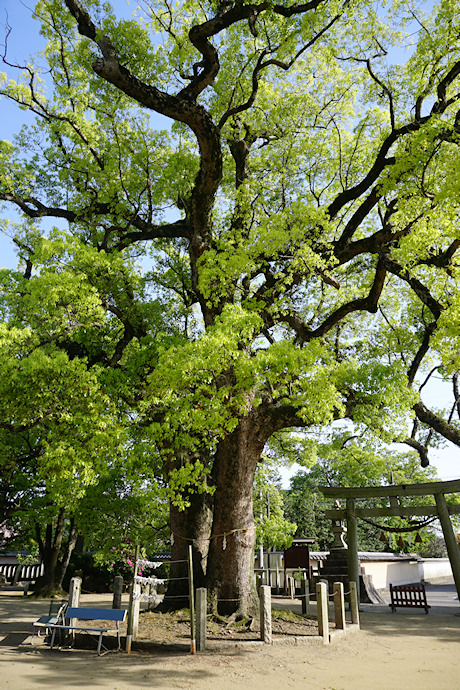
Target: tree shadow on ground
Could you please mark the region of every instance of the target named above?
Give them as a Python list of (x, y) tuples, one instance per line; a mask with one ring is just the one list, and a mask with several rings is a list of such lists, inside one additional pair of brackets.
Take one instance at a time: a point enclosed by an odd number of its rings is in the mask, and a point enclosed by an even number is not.
[[(43, 645), (34, 647), (23, 643), (18, 646), (11, 646), (9, 654), (5, 646), (1, 656), (14, 664), (19, 675), (18, 679), (19, 687), (22, 687), (20, 679), (27, 679), (27, 687), (68, 688), (90, 688), (94, 687), (107, 688), (151, 688), (186, 687), (190, 684), (211, 679), (216, 675), (212, 670), (215, 653), (207, 651), (201, 655), (192, 656), (189, 651), (178, 649), (178, 645), (142, 645), (141, 649), (128, 655), (123, 651), (99, 657), (93, 649), (73, 649), (51, 650)], [(245, 654), (250, 653), (240, 649), (225, 649), (218, 652), (219, 661), (235, 658), (243, 663)]]
[(425, 637), (432, 637), (444, 642), (460, 643), (460, 617), (452, 613), (445, 615), (430, 611), (428, 615), (422, 610), (416, 612), (403, 610), (395, 613), (375, 613), (367, 611), (361, 614), (361, 628), (367, 632), (377, 636), (388, 636), (404, 638), (408, 636)]

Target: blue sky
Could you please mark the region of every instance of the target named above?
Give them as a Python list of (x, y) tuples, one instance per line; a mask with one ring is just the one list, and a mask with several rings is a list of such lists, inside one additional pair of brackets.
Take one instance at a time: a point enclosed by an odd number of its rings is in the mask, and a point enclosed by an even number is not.
[[(7, 23), (11, 28), (11, 32), (8, 38), (8, 61), (14, 63), (21, 63), (43, 47), (43, 41), (39, 35), (39, 25), (32, 17), (32, 9), (33, 3), (28, 7), (19, 0), (3, 0), (3, 7), (0, 11), (0, 44), (4, 44)], [(0, 138), (11, 140), (14, 133), (18, 131), (22, 123), (33, 121), (28, 114), (3, 98), (0, 101)], [(431, 453), (432, 464), (437, 467), (439, 475), (445, 479), (457, 478), (460, 473), (460, 450), (448, 442), (444, 449), (439, 449)], [(442, 383), (434, 379), (424, 398), (427, 405), (439, 408), (452, 399), (450, 386)], [(0, 267), (11, 268), (16, 266), (17, 261), (11, 240), (0, 232)], [(115, 0), (114, 5), (122, 10), (125, 15), (134, 10), (134, 5), (129, 6), (122, 0)], [(285, 486), (292, 471), (283, 473)], [(399, 446), (400, 450), (407, 450), (408, 446)], [(14, 77), (14, 69), (9, 74)], [(0, 71), (4, 71), (4, 67), (0, 67)]]
[[(22, 63), (32, 54), (41, 48), (43, 44), (38, 32), (38, 24), (32, 20), (32, 12), (18, 0), (3, 0), (3, 6), (0, 12), (0, 41), (2, 53), (4, 52), (5, 40), (8, 26), (12, 29), (7, 39), (7, 60), (12, 63)], [(0, 139), (12, 140), (14, 134), (23, 122), (31, 122), (32, 118), (25, 112), (20, 110), (5, 98), (0, 98)], [(15, 267), (17, 260), (11, 240), (0, 232), (0, 267), (8, 268)], [(5, 65), (0, 65), (0, 72), (6, 71)], [(15, 77), (15, 70), (10, 70), (11, 77)]]
[[(33, 18), (33, 8), (35, 4), (35, 0), (26, 3), (21, 0), (3, 0), (3, 7), (0, 7), (0, 50), (3, 55), (6, 35), (7, 37), (7, 59), (9, 63), (22, 65), (32, 56), (45, 47), (45, 40), (39, 35), (40, 23)], [(26, 111), (21, 110), (13, 103), (4, 98), (0, 97), (0, 138), (12, 141), (14, 136), (23, 124), (32, 124), (35, 118)], [(4, 233), (0, 231), (0, 268), (14, 268), (18, 264), (13, 243)], [(113, 0), (112, 5), (117, 8), (118, 16), (130, 17), (135, 9), (135, 4), (131, 4), (125, 0)], [(0, 72), (6, 72), (10, 78), (16, 79), (20, 71), (11, 67), (7, 67), (0, 62)], [(169, 127), (170, 121), (162, 116), (154, 114), (151, 121), (157, 121), (159, 127), (165, 129)], [(45, 229), (57, 223), (45, 220), (41, 222)], [(15, 220), (14, 212), (9, 208), (7, 212), (10, 220)], [(5, 214), (1, 212), (0, 217), (4, 218)]]

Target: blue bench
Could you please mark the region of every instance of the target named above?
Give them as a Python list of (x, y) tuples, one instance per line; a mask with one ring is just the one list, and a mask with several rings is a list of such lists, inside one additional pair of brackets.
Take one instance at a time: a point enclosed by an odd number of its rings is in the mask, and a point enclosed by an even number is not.
[[(110, 651), (102, 644), (103, 635), (113, 629), (109, 627), (95, 627), (87, 625), (78, 624), (74, 624), (74, 620), (83, 621), (112, 621), (116, 623), (118, 646), (117, 651), (121, 650), (121, 643), (119, 626), (120, 622), (125, 622), (127, 611), (123, 609), (78, 608), (67, 608), (66, 615), (66, 620), (70, 619), (69, 624), (48, 623), (47, 627), (52, 630), (52, 634), (50, 644), (50, 649), (54, 648), (55, 635), (58, 630), (71, 632), (82, 631), (91, 634), (98, 634), (97, 652), (100, 656)], [(101, 652), (102, 646), (106, 650)]]

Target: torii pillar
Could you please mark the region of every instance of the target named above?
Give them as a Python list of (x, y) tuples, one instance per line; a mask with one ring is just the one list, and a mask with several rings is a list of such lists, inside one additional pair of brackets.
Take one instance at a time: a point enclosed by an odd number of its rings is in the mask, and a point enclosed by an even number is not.
[(356, 512), (355, 499), (351, 498), (347, 498), (346, 502), (347, 512), (347, 524), (348, 566), (349, 580), (356, 583), (357, 593), (357, 600), (360, 601), (359, 565), (358, 548), (357, 521)]
[(460, 600), (460, 551), (456, 540), (451, 521), (444, 493), (435, 493), (434, 495), (441, 525), (449, 558), (458, 596)]

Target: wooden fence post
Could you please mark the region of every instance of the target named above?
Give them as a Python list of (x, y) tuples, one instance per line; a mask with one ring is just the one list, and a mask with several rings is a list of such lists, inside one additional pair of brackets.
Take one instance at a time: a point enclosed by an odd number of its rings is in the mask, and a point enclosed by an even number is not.
[(113, 594), (112, 609), (121, 609), (122, 596), (123, 588), (123, 576), (118, 575), (114, 577), (113, 590)]
[(260, 608), (260, 632), (262, 641), (267, 644), (272, 644), (272, 627), (271, 604), (271, 587), (268, 585), (262, 585), (259, 590)]
[(189, 586), (189, 599), (190, 613), (191, 635), (191, 646), (190, 650), (191, 654), (196, 654), (196, 644), (195, 621), (194, 591), (193, 566), (193, 558), (192, 545), (189, 545), (188, 554), (188, 564)]
[(138, 629), (140, 608), (141, 598), (141, 585), (137, 583), (134, 583), (133, 588), (133, 603), (132, 626), (132, 640), (135, 641), (138, 635)]
[(344, 593), (344, 588), (342, 582), (333, 582), (334, 604), (334, 612), (336, 629), (345, 630), (345, 616)]
[[(138, 564), (137, 562), (139, 558), (140, 549), (139, 545), (136, 545), (135, 550), (133, 583), (130, 587), (130, 593), (128, 611), (127, 631), (126, 640), (126, 651), (129, 655), (131, 651), (131, 646), (133, 638), (133, 634), (135, 607), (135, 594), (140, 592), (140, 587), (135, 588), (135, 582), (138, 571)], [(137, 600), (137, 617), (139, 614), (139, 600)], [(137, 628), (136, 633), (137, 635)]]
[(302, 614), (307, 615), (307, 609), (309, 601), (309, 582), (306, 576), (306, 573), (303, 573), (303, 576), (301, 580), (301, 598)]
[(349, 601), (351, 616), (351, 620), (352, 624), (360, 625), (359, 614), (359, 607), (357, 590), (357, 586), (354, 581), (350, 581), (349, 585), (350, 587)]
[[(76, 576), (71, 579), (69, 587), (68, 602), (68, 608), (78, 608), (79, 604), (81, 590), (82, 578)], [(76, 625), (76, 619), (70, 619), (69, 623), (70, 627)], [(73, 640), (75, 636), (75, 631), (71, 632)]]
[(206, 647), (207, 621), (207, 588), (197, 588), (196, 593), (196, 650), (199, 652), (204, 651)]
[(78, 608), (79, 604), (81, 589), (82, 579), (77, 576), (71, 579), (69, 588), (68, 603), (69, 608)]
[(330, 643), (329, 636), (328, 604), (328, 586), (327, 582), (317, 582), (316, 587), (317, 615), (319, 631), (319, 635), (323, 637), (323, 644), (326, 645)]

